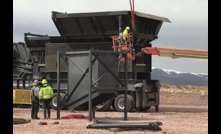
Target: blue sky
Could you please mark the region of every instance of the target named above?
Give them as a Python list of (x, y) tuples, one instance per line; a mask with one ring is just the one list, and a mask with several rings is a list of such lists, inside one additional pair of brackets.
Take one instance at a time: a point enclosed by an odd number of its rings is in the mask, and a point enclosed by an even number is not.
[[(172, 23), (163, 23), (160, 31), (158, 35), (158, 39), (152, 42), (152, 47), (167, 47), (180, 48), (193, 49), (208, 50), (208, 0), (140, 0), (135, 0), (135, 10), (141, 12), (155, 15), (165, 17), (170, 19)], [(58, 36), (59, 34), (51, 18), (51, 11), (65, 12), (70, 13), (92, 12), (105, 11), (113, 11), (130, 10), (129, 0), (67, 0), (63, 1), (59, 0), (49, 0), (45, 1), (41, 0), (13, 0), (13, 42), (24, 42), (24, 33), (30, 32), (37, 34), (47, 34), (51, 36)], [(188, 58), (174, 59), (167, 57), (160, 57), (154, 55), (152, 59), (152, 65), (159, 68), (166, 69), (174, 70), (182, 72), (208, 73), (208, 59), (192, 59)]]

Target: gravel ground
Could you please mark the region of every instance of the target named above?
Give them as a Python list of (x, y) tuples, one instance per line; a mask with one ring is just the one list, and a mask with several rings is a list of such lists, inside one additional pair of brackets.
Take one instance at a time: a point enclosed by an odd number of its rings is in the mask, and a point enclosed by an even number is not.
[[(87, 119), (63, 119), (57, 120), (55, 119), (57, 114), (55, 110), (52, 110), (52, 119), (48, 120), (41, 119), (39, 120), (31, 120), (31, 122), (26, 124), (13, 125), (13, 133), (16, 134), (72, 134), (96, 134), (100, 133), (107, 134), (113, 134), (117, 133), (124, 134), (152, 134), (150, 133), (159, 134), (208, 134), (208, 94), (202, 93), (195, 93), (187, 92), (189, 93), (181, 92), (170, 92), (161, 90), (161, 103), (159, 108), (159, 112), (155, 112), (154, 106), (147, 112), (128, 112), (128, 120), (125, 122), (138, 122), (159, 121), (163, 123), (161, 131), (144, 130), (140, 130), (110, 129), (90, 129), (86, 128), (91, 122)], [(107, 112), (100, 112), (96, 111), (95, 115), (97, 119), (104, 119), (120, 121), (124, 121), (124, 113), (111, 111)], [(30, 119), (31, 108), (19, 108), (13, 107), (13, 117), (20, 117)], [(88, 111), (77, 111), (74, 114), (84, 114), (82, 115), (88, 116)], [(65, 110), (61, 110), (61, 116), (72, 114)], [(49, 125), (39, 125), (37, 124), (42, 121), (46, 121)], [(43, 112), (41, 108), (39, 112), (39, 117), (43, 119)], [(60, 124), (53, 124), (56, 120)]]

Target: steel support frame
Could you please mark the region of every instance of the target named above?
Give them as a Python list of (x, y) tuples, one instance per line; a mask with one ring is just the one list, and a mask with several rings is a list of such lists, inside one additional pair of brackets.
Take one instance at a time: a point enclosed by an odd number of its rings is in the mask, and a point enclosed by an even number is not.
[(67, 95), (66, 93), (64, 97), (61, 101), (60, 99), (60, 95), (61, 91), (60, 86), (60, 71), (61, 73), (60, 66), (61, 66), (60, 62), (61, 64), (60, 60), (61, 56), (63, 59), (65, 57), (62, 57), (64, 55), (64, 51), (62, 51), (58, 50), (57, 53), (57, 65), (56, 63), (57, 71), (57, 119), (60, 119), (60, 112), (61, 106), (61, 102), (63, 102), (66, 95)]
[[(94, 62), (94, 60), (92, 60), (92, 56), (94, 56), (102, 65), (106, 67), (107, 71), (104, 71), (106, 72), (108, 71), (111, 72), (107, 66), (100, 60), (99, 59), (96, 54), (99, 53), (114, 53), (119, 55), (121, 54), (125, 59), (125, 64), (128, 61), (127, 54), (126, 52), (118, 52), (106, 51), (90, 49), (89, 52), (89, 77), (89, 97), (89, 111), (88, 109), (89, 115), (89, 121), (92, 121), (95, 116), (95, 111), (92, 107), (92, 89), (94, 88), (94, 84), (92, 84), (92, 66)], [(61, 54), (64, 54), (64, 52), (57, 51), (57, 95), (57, 99), (60, 100), (60, 66), (60, 60)], [(115, 77), (118, 81), (124, 87), (125, 91), (125, 99), (124, 97), (125, 102), (123, 103), (127, 104), (127, 95), (128, 85), (127, 76), (128, 78), (127, 69), (127, 64), (126, 64), (125, 65), (125, 75), (124, 84), (116, 77)], [(57, 107), (57, 119), (60, 119), (60, 105), (61, 105), (60, 101), (56, 101), (58, 102)], [(125, 105), (124, 114), (124, 120), (127, 120), (127, 105)], [(121, 58), (120, 56), (118, 60), (122, 59)], [(114, 75), (113, 73), (112, 75)]]
[[(97, 56), (98, 53), (115, 53), (119, 55), (120, 53), (125, 59), (125, 63), (128, 61), (127, 54), (126, 52), (118, 52), (106, 51), (90, 49), (89, 52), (89, 81), (89, 104), (88, 102), (89, 111), (88, 109), (89, 115), (89, 121), (92, 121), (95, 117), (95, 111), (92, 107), (92, 90), (94, 87), (94, 85), (92, 83), (92, 56), (94, 56), (107, 70), (107, 71), (111, 72), (108, 67), (105, 66), (105, 65)], [(121, 86), (124, 86), (125, 92), (124, 96), (125, 98), (124, 97), (125, 102), (123, 103), (127, 104), (127, 92), (128, 88), (127, 85), (128, 87), (127, 75), (128, 71), (127, 73), (127, 64), (126, 64), (125, 65), (125, 75), (124, 84)], [(127, 105), (125, 105), (124, 114), (124, 120), (127, 120)], [(122, 84), (118, 78), (116, 76), (115, 78)], [(120, 58), (117, 60), (120, 60), (121, 56)], [(113, 74), (112, 74), (113, 76), (115, 75)]]

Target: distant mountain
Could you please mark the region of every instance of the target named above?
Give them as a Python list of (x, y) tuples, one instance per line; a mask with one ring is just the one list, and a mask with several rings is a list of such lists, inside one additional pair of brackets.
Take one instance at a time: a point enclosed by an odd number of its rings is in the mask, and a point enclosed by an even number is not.
[(161, 69), (153, 67), (152, 70), (152, 79), (161, 80), (159, 81), (163, 84), (181, 85), (189, 85), (204, 86), (208, 86), (208, 74), (203, 73), (205, 74), (188, 73), (180, 72), (173, 70), (169, 70)]

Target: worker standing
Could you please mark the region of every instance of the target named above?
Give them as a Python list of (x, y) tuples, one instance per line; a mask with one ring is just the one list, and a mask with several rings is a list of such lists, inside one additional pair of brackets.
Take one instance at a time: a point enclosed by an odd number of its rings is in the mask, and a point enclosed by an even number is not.
[(34, 119), (41, 119), (38, 117), (39, 107), (39, 96), (38, 98), (39, 91), (38, 80), (34, 80), (33, 84), (32, 85), (31, 92), (32, 90), (31, 98), (31, 102), (32, 104), (31, 109), (32, 107), (31, 112), (31, 118)]
[(41, 99), (43, 103), (43, 109), (44, 115), (44, 119), (48, 119), (46, 118), (50, 119), (51, 116), (50, 105), (49, 105), (51, 100), (53, 96), (53, 90), (49, 84), (48, 86), (48, 83), (46, 79), (43, 79), (42, 82), (42, 87), (40, 88), (39, 95), (39, 99)]
[(128, 26), (124, 29), (123, 34), (123, 41), (126, 43), (127, 40), (126, 40), (129, 33), (130, 27)]

